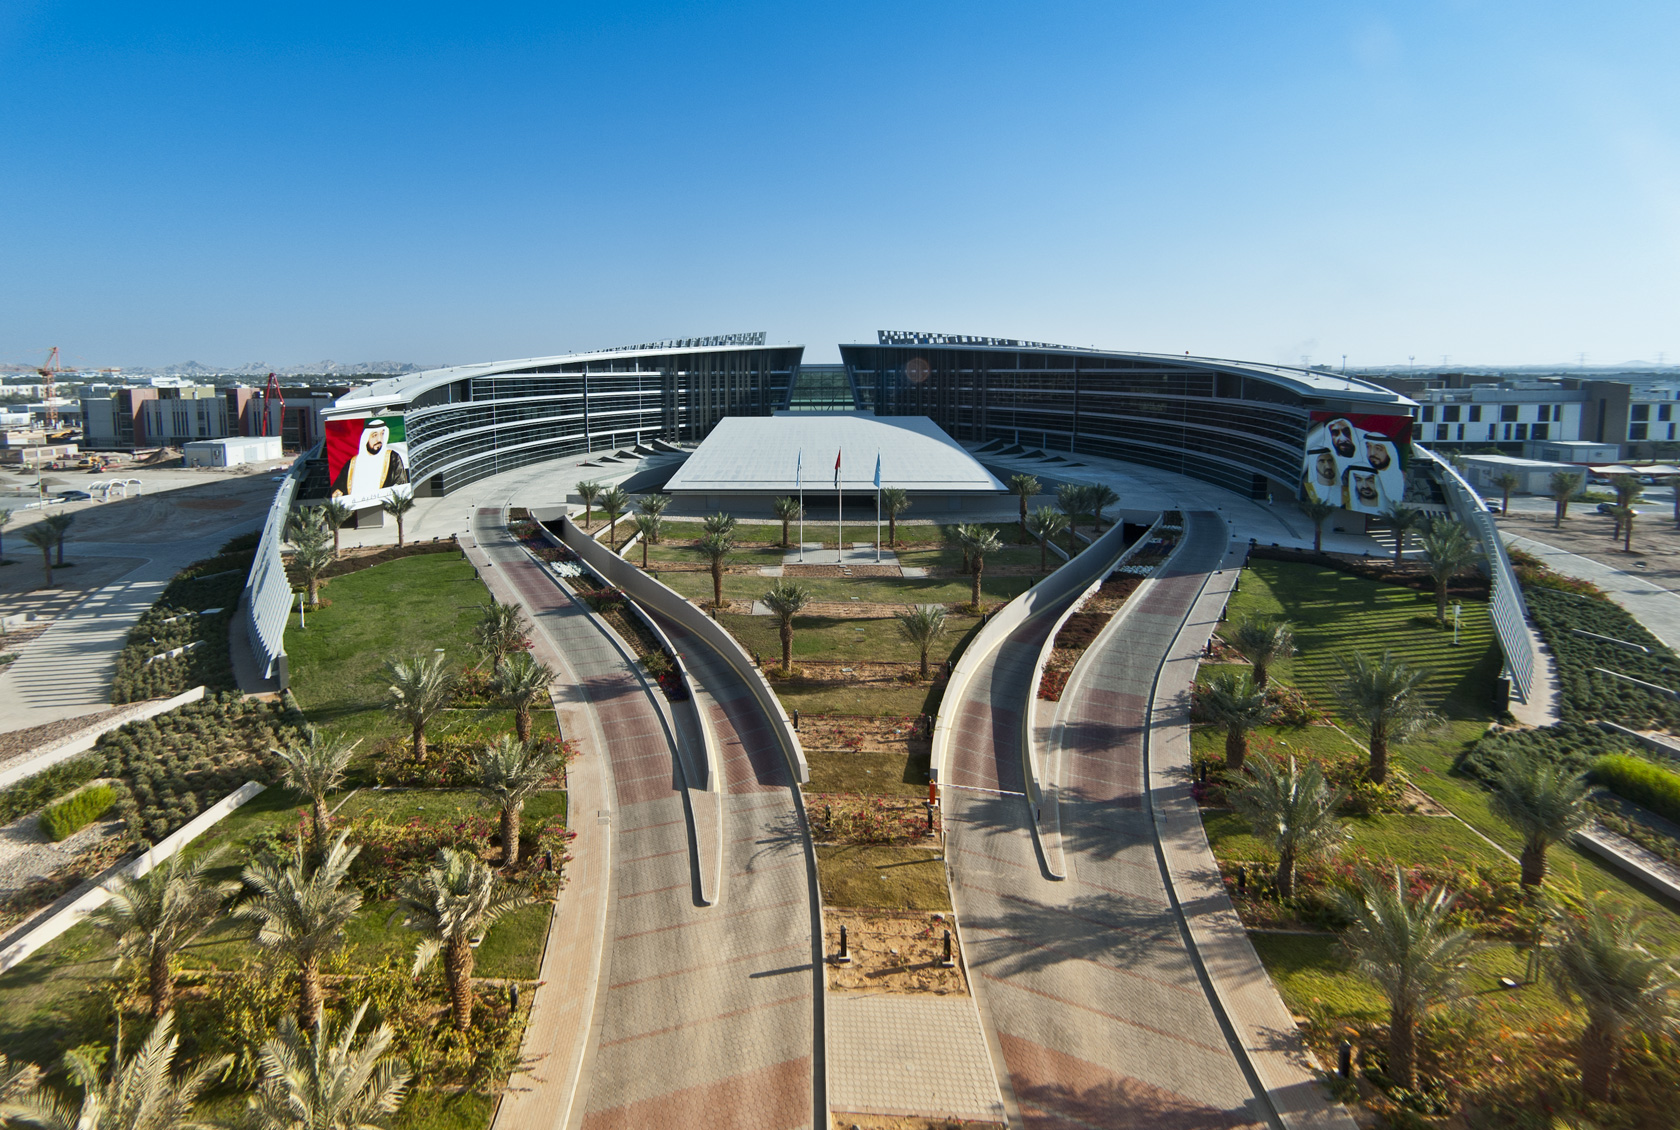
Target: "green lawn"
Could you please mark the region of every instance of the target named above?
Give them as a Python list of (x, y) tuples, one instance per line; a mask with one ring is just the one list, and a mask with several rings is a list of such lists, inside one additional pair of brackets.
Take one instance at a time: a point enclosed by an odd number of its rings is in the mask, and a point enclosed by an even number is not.
[(816, 849), (819, 866), (819, 882), (824, 905), (852, 908), (884, 908), (948, 912), (951, 908), (941, 853), (923, 848), (876, 845), (847, 846), (819, 845)]
[[(919, 658), (919, 650), (904, 637), (896, 619), (860, 619), (800, 616), (794, 618), (793, 652), (796, 662), (802, 659), (844, 661), (848, 660), (915, 663)], [(781, 648), (778, 621), (773, 617), (722, 614), (717, 619), (750, 651), (757, 651), (768, 664), (780, 662)], [(929, 664), (942, 663), (978, 623), (980, 618), (961, 614), (949, 615), (945, 634), (929, 649)]]
[[(1378, 858), (1400, 858), (1412, 863), (1449, 861), (1461, 865), (1502, 863), (1505, 858), (1456, 819), (1410, 814), (1385, 814), (1348, 818), (1347, 824), (1352, 836), (1345, 850)], [(1268, 854), (1251, 834), (1247, 822), (1234, 812), (1204, 812), (1204, 826), (1216, 854), (1229, 859), (1256, 860)]]
[(452, 665), (472, 663), (471, 632), (490, 596), (469, 563), (452, 555), (436, 554), (402, 559), (336, 579), (322, 592), (332, 605), (307, 617), (307, 628), (299, 629), (295, 612), (286, 634), (293, 693), (312, 722), (327, 724), (352, 736), (367, 737), (393, 729), (381, 706), (388, 683), (384, 664), (391, 659), (430, 656), (435, 648), (443, 648)]
[(908, 756), (899, 753), (832, 750), (806, 750), (811, 779), (804, 787), (808, 794), (852, 792), (888, 796), (927, 797), (929, 758), (926, 753)]
[(871, 684), (848, 686), (803, 686), (772, 682), (773, 687), (786, 710), (810, 713), (867, 716), (937, 714), (944, 684), (928, 685)]
[[(851, 601), (905, 605), (927, 603), (967, 603), (971, 595), (971, 581), (966, 577), (923, 578), (851, 577), (818, 578), (797, 578), (812, 594), (813, 599), (828, 601)], [(684, 596), (697, 601), (710, 601), (714, 592), (710, 572), (668, 572), (657, 573), (661, 581)], [(726, 574), (722, 580), (725, 599), (743, 601), (758, 600), (777, 583), (777, 579), (760, 575)], [(982, 578), (982, 599), (989, 603), (1007, 601), (1029, 588), (1035, 578), (1027, 576), (1002, 576), (986, 572)]]
[[(1332, 725), (1297, 726), (1266, 726), (1257, 728), (1250, 736), (1250, 749), (1264, 749), (1269, 742), (1278, 752), (1320, 756), (1329, 758), (1354, 754), (1358, 748), (1350, 738)], [(1225, 730), (1217, 726), (1197, 726), (1192, 731), (1192, 750), (1196, 756), (1224, 756)], [(1208, 672), (1216, 668), (1203, 668)]]

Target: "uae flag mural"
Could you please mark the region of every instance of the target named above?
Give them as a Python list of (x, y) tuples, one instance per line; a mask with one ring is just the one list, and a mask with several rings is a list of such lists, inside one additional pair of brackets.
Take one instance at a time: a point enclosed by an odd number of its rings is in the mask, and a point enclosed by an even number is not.
[(1410, 416), (1335, 413), (1316, 411), (1311, 414), (1305, 449), (1301, 492), (1303, 500), (1318, 500), (1359, 513), (1379, 515), (1404, 498), (1406, 465), (1410, 457), (1413, 421)]
[(354, 508), (376, 505), (390, 497), (391, 488), (409, 483), (408, 452), (402, 415), (388, 415), (364, 419), (327, 420), (325, 424), (325, 451), (331, 484), (331, 496)]

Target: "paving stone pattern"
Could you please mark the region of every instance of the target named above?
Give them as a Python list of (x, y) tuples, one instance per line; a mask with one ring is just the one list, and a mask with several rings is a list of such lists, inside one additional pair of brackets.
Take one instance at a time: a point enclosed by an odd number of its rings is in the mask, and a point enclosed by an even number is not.
[[(1062, 726), (1064, 783), (1061, 817), (1068, 878), (1060, 883), (1044, 876), (1034, 849), (1024, 797), (953, 790), (946, 799), (952, 870), (969, 963), (984, 1012), (994, 1032), (1023, 1122), (1032, 1130), (1083, 1127), (1247, 1127), (1268, 1122), (1198, 975), (1164, 882), (1145, 801), (1142, 761), (1145, 708), (1158, 669), (1207, 568), (1225, 550), (1223, 522), (1193, 528), (1191, 544), (1141, 597), (1112, 645), (1097, 657)], [(1019, 709), (1028, 691), (1033, 659), (1060, 609), (1051, 607), (1016, 631), (991, 658), (960, 707), (950, 782), (1014, 792), (1020, 789)]]
[(936, 1117), (999, 1122), (1006, 1120), (991, 1061), (972, 997), (835, 993), (828, 998), (829, 1105), (837, 1112)]
[[(598, 630), (566, 641), (566, 655), (606, 741), (612, 798), (613, 884), (597, 1014), (598, 1038), (589, 1053), (577, 1103), (585, 1130), (683, 1124), (771, 1129), (812, 1126), (814, 1119), (811, 895), (791, 777), (740, 678), (698, 648), (678, 648), (721, 706), (712, 724), (725, 748), (725, 881), (719, 906), (698, 906), (688, 821), (676, 755), (654, 703), (616, 645)], [(524, 593), (550, 582), (529, 559), (498, 564)]]

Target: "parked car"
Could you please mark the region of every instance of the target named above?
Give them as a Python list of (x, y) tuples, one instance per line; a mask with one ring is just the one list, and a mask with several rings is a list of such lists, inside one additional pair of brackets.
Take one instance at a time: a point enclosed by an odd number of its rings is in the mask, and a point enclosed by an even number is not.
[[(1611, 502), (1599, 502), (1596, 507), (1597, 514), (1606, 515), (1613, 515), (1617, 508), (1615, 503)], [(1632, 512), (1637, 517), (1641, 512), (1635, 508)]]
[(1503, 514), (1503, 509), (1502, 504), (1498, 501), (1484, 500), (1485, 509), (1492, 514)]
[(58, 501), (65, 502), (90, 500), (92, 496), (89, 492), (78, 490), (61, 491), (57, 496)]

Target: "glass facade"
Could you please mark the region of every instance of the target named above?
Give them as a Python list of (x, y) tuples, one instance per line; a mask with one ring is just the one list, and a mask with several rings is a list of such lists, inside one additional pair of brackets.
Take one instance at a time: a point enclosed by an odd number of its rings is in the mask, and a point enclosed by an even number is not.
[(699, 442), (724, 415), (766, 415), (785, 404), (802, 351), (801, 347), (728, 349), (640, 356), (628, 354), (575, 362), (562, 361), (466, 377), (423, 392), (405, 406), (393, 405), (385, 411), (404, 411), (413, 481), (429, 494), (444, 494), (475, 480), (532, 463), (597, 450), (611, 450), (659, 439), (669, 442)]
[(1000, 440), (1049, 451), (1102, 456), (1162, 468), (1214, 483), (1249, 497), (1265, 497), (1269, 479), (1292, 493), (1299, 476), (1310, 410), (1341, 407), (1337, 400), (1311, 397), (1235, 365), (1225, 368), (1209, 362), (1109, 355), (1066, 349), (974, 349), (935, 345), (841, 345), (841, 354), (861, 402), (882, 414), (926, 414), (959, 441)]

